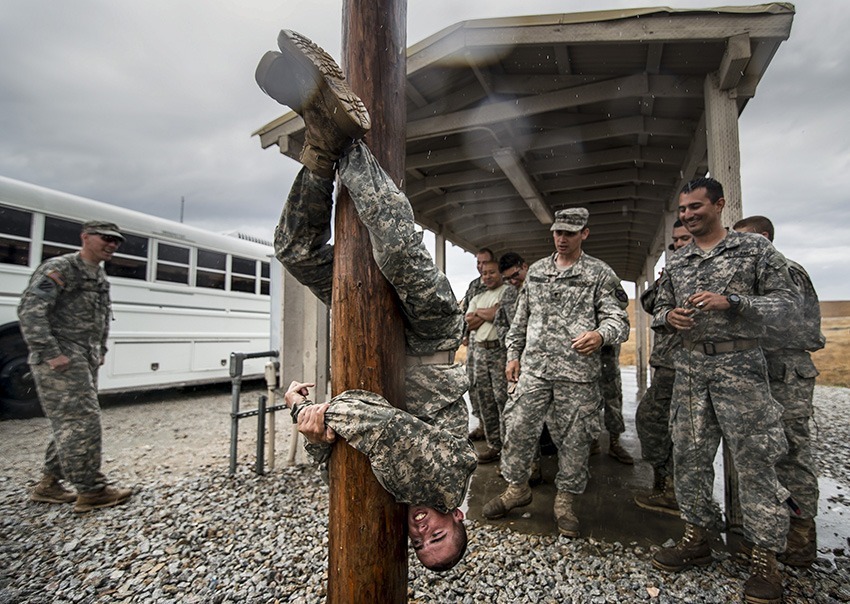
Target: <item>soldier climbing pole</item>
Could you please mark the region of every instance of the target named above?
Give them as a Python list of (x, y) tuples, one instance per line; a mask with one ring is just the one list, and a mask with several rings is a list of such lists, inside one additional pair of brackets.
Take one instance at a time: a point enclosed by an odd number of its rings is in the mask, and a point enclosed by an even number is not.
[[(396, 296), (372, 259), (368, 233), (361, 223), (346, 190), (339, 190), (335, 227), (335, 258), (332, 303), (332, 394), (355, 388), (378, 392), (395, 406), (404, 407), (404, 331)], [(407, 602), (407, 547), (406, 506), (397, 504), (375, 479), (366, 457), (346, 444), (337, 443), (330, 461), (329, 560), (328, 603), (337, 604), (364, 602)], [(343, 67), (352, 89), (363, 99), (372, 116), (372, 129), (365, 139), (387, 173), (400, 185), (404, 173), (406, 109), (405, 102), (406, 66), (406, 0), (345, 0), (343, 4)]]

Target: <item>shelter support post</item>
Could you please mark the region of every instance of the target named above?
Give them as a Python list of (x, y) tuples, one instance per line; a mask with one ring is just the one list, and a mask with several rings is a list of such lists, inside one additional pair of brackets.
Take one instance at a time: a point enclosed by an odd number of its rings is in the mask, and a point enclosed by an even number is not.
[[(404, 407), (404, 332), (395, 294), (374, 264), (367, 232), (358, 219), (347, 190), (340, 190), (336, 206), (334, 278), (332, 300), (333, 323), (331, 353), (333, 395), (353, 387), (378, 392), (394, 405)], [(337, 442), (330, 460), (328, 603), (339, 604), (382, 602), (399, 603), (407, 601), (407, 563), (406, 506), (397, 504), (373, 476), (367, 458), (343, 442)], [(343, 4), (343, 66), (353, 90), (363, 99), (371, 114), (373, 127), (367, 138), (370, 148), (387, 173), (398, 183), (402, 181), (405, 161), (406, 0), (346, 0)]]

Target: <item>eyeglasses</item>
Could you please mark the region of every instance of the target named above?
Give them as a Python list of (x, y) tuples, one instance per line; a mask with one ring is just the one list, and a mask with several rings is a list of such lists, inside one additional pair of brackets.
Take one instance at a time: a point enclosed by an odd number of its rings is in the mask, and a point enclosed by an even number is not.
[(111, 235), (107, 235), (99, 234), (98, 235), (104, 242), (109, 243), (116, 243), (120, 245), (123, 241), (123, 240), (117, 237)]
[(503, 278), (508, 281), (513, 281), (519, 278), (521, 271), (520, 269), (517, 269), (513, 274), (509, 275), (504, 275)]

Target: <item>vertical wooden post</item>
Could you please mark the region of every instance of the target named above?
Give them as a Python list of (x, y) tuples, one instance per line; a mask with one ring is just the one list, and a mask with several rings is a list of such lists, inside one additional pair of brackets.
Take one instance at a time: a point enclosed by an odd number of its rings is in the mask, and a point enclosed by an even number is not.
[[(336, 204), (334, 287), (332, 301), (332, 388), (334, 395), (353, 387), (381, 393), (393, 405), (404, 407), (404, 343), (403, 326), (394, 292), (373, 261), (367, 231), (359, 221), (347, 191), (341, 190)], [(328, 602), (332, 604), (370, 603), (375, 602), (402, 603), (407, 601), (407, 551), (406, 506), (398, 505), (373, 476), (366, 457), (342, 442), (336, 445), (330, 462), (329, 557)], [(343, 67), (353, 90), (363, 99), (372, 116), (372, 129), (367, 138), (370, 148), (389, 175), (399, 184), (404, 174), (406, 110), (405, 101), (406, 67), (406, 0), (345, 0), (343, 7)]]

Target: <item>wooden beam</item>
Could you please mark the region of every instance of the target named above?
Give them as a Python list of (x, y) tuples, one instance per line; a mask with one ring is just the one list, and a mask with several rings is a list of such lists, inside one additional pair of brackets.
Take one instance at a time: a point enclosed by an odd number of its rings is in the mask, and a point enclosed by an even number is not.
[[(332, 394), (356, 388), (378, 392), (394, 405), (404, 407), (404, 346), (403, 325), (394, 292), (372, 259), (368, 232), (361, 224), (347, 191), (340, 191), (336, 206), (334, 275), (332, 299), (333, 324), (332, 361)], [(407, 603), (407, 549), (406, 506), (400, 504), (380, 485), (371, 470), (368, 458), (340, 440), (334, 447), (329, 463), (328, 580), (327, 601), (331, 604), (380, 602)], [(373, 128), (367, 139), (374, 154), (390, 176), (400, 181), (404, 172), (404, 159), (405, 91), (406, 0), (345, 0), (343, 4), (343, 50), (346, 70), (352, 89), (361, 96), (371, 113)]]
[(718, 81), (719, 90), (728, 90), (736, 87), (740, 81), (749, 62), (751, 57), (750, 38), (747, 32), (729, 37), (726, 50), (723, 56), (717, 73)]

